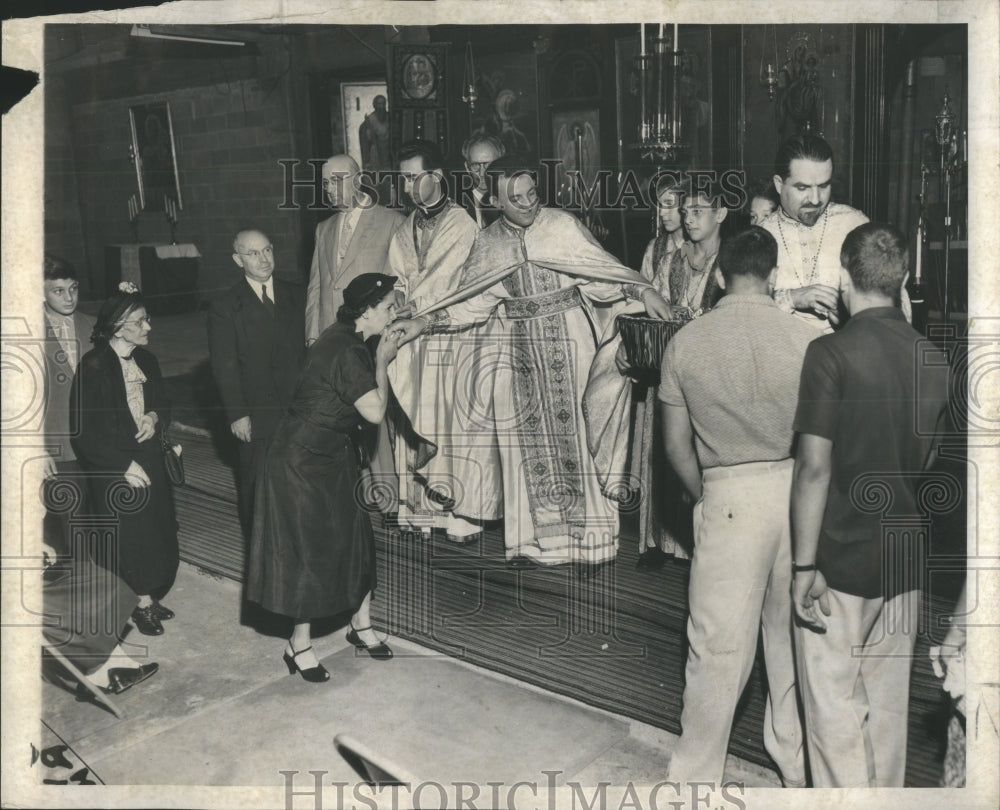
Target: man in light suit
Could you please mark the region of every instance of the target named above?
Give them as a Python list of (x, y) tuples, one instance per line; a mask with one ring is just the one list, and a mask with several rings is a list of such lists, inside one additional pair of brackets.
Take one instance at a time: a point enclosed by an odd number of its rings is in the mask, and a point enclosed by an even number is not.
[(379, 205), (358, 186), (359, 166), (350, 156), (340, 155), (330, 158), (323, 166), (322, 172), (325, 195), (336, 213), (318, 225), (307, 293), (305, 342), (310, 345), (330, 325), (335, 322), (336, 312), (343, 303), (343, 291), (352, 280), (362, 273), (383, 273), (391, 238), (404, 220), (402, 214)]
[(291, 401), (304, 357), (304, 297), (301, 285), (274, 278), (274, 252), (269, 238), (260, 231), (251, 229), (238, 233), (233, 244), (233, 260), (242, 270), (243, 278), (212, 301), (208, 319), (208, 336), (212, 370), (232, 432), (239, 442), (239, 511), (244, 530), (249, 535), (252, 523), (256, 480), (262, 470), (271, 436)]
[[(380, 205), (359, 187), (358, 164), (350, 156), (338, 155), (330, 158), (323, 166), (322, 173), (325, 196), (336, 213), (318, 225), (307, 293), (306, 314), (306, 346), (311, 345), (327, 327), (335, 322), (337, 311), (343, 303), (343, 291), (351, 281), (363, 273), (384, 273), (390, 241), (405, 219), (402, 214)], [(370, 499), (385, 513), (397, 512), (398, 482), (387, 426), (385, 420), (379, 427), (366, 484)]]

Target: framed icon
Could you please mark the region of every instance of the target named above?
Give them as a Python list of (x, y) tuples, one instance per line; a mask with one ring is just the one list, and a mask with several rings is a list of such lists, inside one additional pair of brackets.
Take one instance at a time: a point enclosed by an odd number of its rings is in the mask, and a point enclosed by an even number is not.
[(140, 206), (142, 210), (165, 211), (167, 198), (174, 201), (179, 209), (183, 208), (177, 164), (175, 142), (169, 103), (163, 102), (129, 107), (129, 114), (132, 140), (131, 149), (136, 169)]
[(393, 169), (390, 151), (390, 119), (387, 104), (387, 84), (383, 82), (373, 82), (341, 83), (340, 88), (345, 153), (354, 158), (362, 169), (374, 171)]
[(415, 45), (392, 44), (389, 55), (389, 70), (391, 81), (391, 91), (390, 105), (396, 108), (420, 108), (429, 109), (444, 106), (447, 97), (446, 84), (447, 44), (442, 43)]

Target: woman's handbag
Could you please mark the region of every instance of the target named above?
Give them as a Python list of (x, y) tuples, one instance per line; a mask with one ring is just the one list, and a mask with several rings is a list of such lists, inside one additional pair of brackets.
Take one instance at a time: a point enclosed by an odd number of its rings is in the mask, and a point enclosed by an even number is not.
[(369, 432), (363, 426), (359, 425), (356, 433), (351, 437), (351, 441), (358, 467), (363, 470), (370, 468), (372, 452), (371, 443)]
[(168, 479), (173, 485), (178, 486), (183, 485), (185, 481), (185, 476), (183, 462), (180, 452), (179, 444), (176, 449), (171, 445), (166, 435), (166, 431), (162, 431), (160, 435), (161, 448)]

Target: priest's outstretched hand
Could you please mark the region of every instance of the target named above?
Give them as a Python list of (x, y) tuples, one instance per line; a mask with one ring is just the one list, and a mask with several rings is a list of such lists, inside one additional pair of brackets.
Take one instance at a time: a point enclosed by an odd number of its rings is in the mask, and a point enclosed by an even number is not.
[(388, 326), (388, 331), (398, 336), (399, 345), (404, 344), (416, 338), (426, 329), (428, 324), (426, 319), (417, 317), (418, 318), (408, 318), (398, 319)]

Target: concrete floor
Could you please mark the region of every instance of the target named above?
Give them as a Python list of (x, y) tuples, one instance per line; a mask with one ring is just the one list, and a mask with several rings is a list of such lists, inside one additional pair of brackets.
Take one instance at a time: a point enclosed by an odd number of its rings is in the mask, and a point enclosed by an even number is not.
[[(98, 706), (76, 703), (72, 695), (49, 683), (43, 686), (44, 720), (106, 784), (237, 785), (282, 785), (281, 769), (329, 771), (325, 779), (357, 784), (360, 776), (333, 748), (332, 735), (346, 731), (362, 742), (395, 754), (395, 763), (425, 778), (449, 764), (448, 774), (470, 782), (546, 781), (541, 770), (559, 770), (559, 780), (591, 785), (654, 784), (663, 780), (676, 737), (658, 728), (615, 715), (397, 639), (390, 640), (397, 657), (387, 664), (354, 655), (341, 629), (315, 640), (315, 649), (332, 673), (331, 681), (317, 686), (288, 675), (280, 658), (284, 640), (242, 624), (241, 585), (182, 562), (175, 587), (164, 601), (178, 613), (161, 638), (129, 634), (129, 654), (138, 660), (157, 660), (161, 669), (153, 678), (115, 699), (126, 716), (120, 721)], [(208, 359), (204, 310), (194, 313), (155, 318), (150, 344), (166, 377), (189, 373)], [(752, 787), (779, 787), (775, 772), (730, 756), (725, 778)], [(483, 705), (490, 706), (491, 724), (484, 721)]]
[[(399, 639), (390, 640), (397, 657), (389, 662), (376, 662), (348, 647), (342, 629), (315, 640), (315, 649), (333, 675), (329, 683), (314, 685), (287, 674), (280, 657), (284, 640), (241, 624), (241, 585), (182, 563), (175, 587), (164, 601), (178, 613), (160, 638), (128, 634), (130, 656), (160, 663), (158, 674), (115, 699), (126, 715), (122, 721), (95, 705), (77, 703), (71, 694), (52, 684), (43, 685), (43, 719), (107, 785), (283, 785), (281, 770), (326, 770), (328, 780), (355, 784), (364, 781), (333, 748), (332, 736), (345, 731), (411, 773), (448, 784), (457, 779), (483, 785), (488, 782), (545, 781), (543, 770), (559, 771), (557, 781), (593, 785), (655, 784), (663, 779), (676, 737), (663, 731), (435, 653)], [(775, 773), (730, 757), (725, 778), (753, 787), (779, 787)]]

